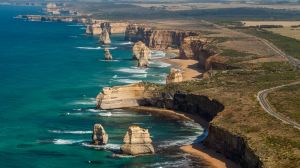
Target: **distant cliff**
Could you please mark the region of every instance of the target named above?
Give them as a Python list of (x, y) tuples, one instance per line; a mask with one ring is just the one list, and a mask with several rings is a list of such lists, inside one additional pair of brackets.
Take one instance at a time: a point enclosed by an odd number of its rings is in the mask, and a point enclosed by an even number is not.
[(131, 24), (127, 26), (125, 33), (125, 40), (136, 42), (141, 41), (143, 41), (148, 47), (156, 49), (166, 49), (169, 47), (177, 48), (180, 47), (185, 37), (194, 36), (199, 34), (196, 32), (186, 31), (166, 30), (157, 30), (148, 26), (144, 25)]
[(198, 60), (201, 68), (207, 70), (207, 59), (211, 56), (215, 55), (217, 52), (210, 48), (210, 46), (213, 41), (213, 39), (203, 37), (199, 32), (189, 31), (164, 30), (159, 30), (145, 25), (131, 24), (127, 26), (125, 33), (125, 40), (130, 41), (136, 42), (141, 41), (145, 43), (147, 47), (154, 49), (163, 50), (167, 49), (171, 47), (172, 48), (179, 49), (179, 57), (183, 59), (193, 59)]

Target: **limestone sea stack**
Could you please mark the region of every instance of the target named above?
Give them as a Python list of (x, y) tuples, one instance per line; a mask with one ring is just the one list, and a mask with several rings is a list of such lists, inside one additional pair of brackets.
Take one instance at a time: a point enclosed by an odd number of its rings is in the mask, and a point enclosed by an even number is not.
[(142, 41), (138, 41), (140, 42), (135, 43), (133, 47), (133, 59), (138, 60), (139, 60), (141, 52), (141, 50), (144, 50), (144, 57), (148, 59), (151, 59), (151, 51)]
[(136, 84), (132, 84), (123, 86), (107, 87), (103, 88), (103, 91), (97, 95), (96, 99), (97, 103), (97, 108), (102, 109), (111, 109), (122, 108), (138, 106), (147, 104), (147, 100), (152, 96), (151, 90), (155, 88), (148, 87), (146, 88), (142, 83), (138, 83)]
[(183, 81), (183, 77), (182, 72), (181, 70), (175, 68), (171, 68), (170, 73), (167, 77), (166, 82), (167, 84), (172, 83), (176, 83), (181, 82)]
[(121, 147), (121, 151), (123, 154), (130, 155), (138, 155), (153, 154), (155, 153), (150, 136), (148, 129), (144, 129), (138, 126), (134, 125), (128, 128), (128, 130), (125, 135), (124, 140), (123, 138), (124, 143)]
[(95, 124), (94, 126), (92, 138), (93, 142), (93, 144), (98, 145), (104, 145), (108, 143), (108, 136), (103, 127), (101, 124)]
[(101, 32), (100, 39), (99, 40), (100, 44), (111, 44), (110, 36), (108, 30), (107, 29), (103, 29), (102, 34)]
[(140, 54), (138, 61), (138, 67), (148, 67), (149, 61), (148, 62), (148, 58), (149, 57), (145, 56), (145, 50), (143, 49), (141, 49)]
[(104, 51), (105, 56), (105, 60), (112, 60), (112, 56), (108, 48), (105, 48)]

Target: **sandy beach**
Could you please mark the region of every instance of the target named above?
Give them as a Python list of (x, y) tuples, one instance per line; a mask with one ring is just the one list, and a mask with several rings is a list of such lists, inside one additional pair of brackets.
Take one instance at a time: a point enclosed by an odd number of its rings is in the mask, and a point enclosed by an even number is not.
[(202, 77), (202, 73), (200, 69), (198, 67), (198, 61), (196, 60), (189, 60), (174, 58), (173, 59), (167, 58), (163, 58), (165, 59), (161, 59), (161, 61), (178, 66), (183, 72), (183, 80), (186, 81), (198, 79)]
[[(192, 145), (182, 146), (180, 149), (187, 153), (191, 154), (193, 157), (198, 158), (207, 162), (207, 164), (214, 168), (239, 168), (240, 166), (229, 160), (220, 154), (217, 153), (212, 150), (208, 149), (202, 145), (200, 144), (190, 144)], [(128, 109), (138, 112), (151, 112), (149, 113), (160, 115), (164, 117), (167, 117), (180, 120), (186, 120), (193, 121), (200, 124), (200, 125), (206, 129), (208, 128), (209, 123), (201, 118), (200, 116), (171, 110), (166, 109), (162, 109), (153, 107), (148, 107), (141, 106), (137, 107), (131, 107)]]

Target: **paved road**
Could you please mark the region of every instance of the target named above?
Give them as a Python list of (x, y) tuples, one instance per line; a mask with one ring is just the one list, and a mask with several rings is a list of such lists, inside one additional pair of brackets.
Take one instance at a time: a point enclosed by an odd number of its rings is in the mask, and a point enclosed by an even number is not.
[(257, 99), (259, 100), (260, 104), (265, 111), (276, 118), (287, 124), (289, 124), (298, 129), (300, 129), (300, 124), (288, 118), (287, 118), (273, 110), (271, 106), (266, 98), (269, 93), (273, 91), (277, 90), (281, 88), (286, 87), (293, 85), (300, 84), (300, 81), (299, 81), (297, 82), (296, 82), (279, 86), (263, 90), (259, 92), (258, 91)]
[(279, 49), (273, 44), (266, 40), (265, 39), (257, 38), (257, 39), (261, 41), (265, 44), (271, 49), (281, 56), (285, 58), (294, 66), (300, 69), (300, 60), (297, 59), (293, 57), (288, 55)]
[[(258, 93), (257, 98), (260, 104), (265, 111), (269, 114), (287, 124), (289, 124), (298, 129), (300, 129), (300, 124), (290, 119), (285, 117), (279, 113), (277, 113), (275, 109), (274, 111), (266, 98), (269, 93), (273, 91), (277, 90), (281, 88), (286, 87), (293, 85), (300, 84), (300, 81), (296, 82), (291, 83), (263, 90), (259, 92)], [(261, 41), (278, 54), (287, 59), (289, 62), (290, 63), (297, 68), (300, 68), (300, 60), (299, 60), (288, 55), (276, 47), (275, 45), (264, 39), (258, 38)]]

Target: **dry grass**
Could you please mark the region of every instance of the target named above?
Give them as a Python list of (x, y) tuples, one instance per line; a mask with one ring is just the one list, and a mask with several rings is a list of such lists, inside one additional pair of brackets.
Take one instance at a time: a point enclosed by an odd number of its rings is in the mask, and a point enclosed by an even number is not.
[(299, 112), (300, 106), (300, 85), (294, 85), (296, 86), (292, 86), (280, 89), (280, 90), (273, 92), (270, 95), (269, 93), (268, 99), (278, 112), (283, 114), (290, 118), (291, 119), (299, 123), (300, 123), (300, 110)]
[(279, 34), (283, 36), (284, 36), (296, 39), (296, 40), (300, 40), (300, 28), (295, 28), (286, 27), (282, 28), (273, 28), (267, 29), (265, 30), (272, 31), (274, 33)]
[(186, 10), (205, 9), (216, 9), (235, 8), (259, 8), (278, 9), (298, 10), (300, 10), (300, 4), (272, 4), (268, 5), (256, 4), (237, 3), (233, 2), (231, 3), (147, 3), (134, 3), (134, 5), (135, 5), (147, 8), (155, 8), (164, 9), (170, 11), (181, 11)]
[(242, 21), (242, 23), (243, 25), (248, 27), (251, 26), (269, 25), (279, 25), (285, 27), (297, 26), (300, 25), (300, 21)]

